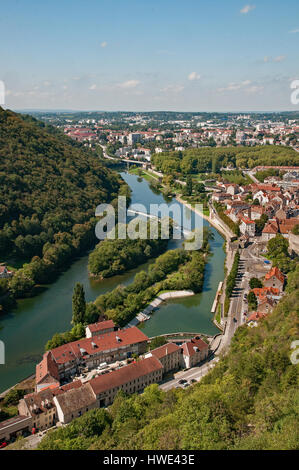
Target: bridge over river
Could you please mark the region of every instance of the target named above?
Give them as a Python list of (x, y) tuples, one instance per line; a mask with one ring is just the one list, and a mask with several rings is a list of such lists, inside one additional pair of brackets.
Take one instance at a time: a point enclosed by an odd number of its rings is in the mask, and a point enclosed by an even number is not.
[[(139, 215), (149, 218), (159, 220), (161, 221), (163, 217), (160, 217), (156, 215), (147, 213), (146, 212), (138, 211), (133, 209), (129, 209), (128, 208), (127, 213)], [(173, 219), (172, 218), (174, 228), (178, 230), (188, 237), (190, 237), (191, 236), (193, 232), (185, 228), (173, 221)]]

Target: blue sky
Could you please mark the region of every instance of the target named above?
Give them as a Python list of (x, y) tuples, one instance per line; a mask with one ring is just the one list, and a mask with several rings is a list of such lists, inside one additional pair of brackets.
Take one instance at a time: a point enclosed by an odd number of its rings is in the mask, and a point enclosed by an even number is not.
[(299, 79), (299, 0), (243, 0), (83, 0), (2, 0), (0, 14), (0, 80), (4, 81), (6, 89), (6, 107), (13, 109), (33, 108), (52, 109), (227, 111), (266, 110), (297, 110), (290, 100), (292, 80)]

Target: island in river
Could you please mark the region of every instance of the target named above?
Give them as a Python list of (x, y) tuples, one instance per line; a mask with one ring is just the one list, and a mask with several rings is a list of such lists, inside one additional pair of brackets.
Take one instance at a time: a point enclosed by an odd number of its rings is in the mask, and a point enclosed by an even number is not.
[[(46, 342), (57, 332), (69, 330), (72, 314), (72, 296), (74, 285), (78, 282), (83, 284), (87, 301), (93, 301), (100, 295), (113, 290), (118, 284), (127, 285), (131, 283), (136, 273), (147, 269), (152, 260), (124, 274), (105, 279), (99, 282), (89, 279), (87, 266), (88, 262), (88, 254), (74, 262), (59, 278), (37, 297), (21, 300), (13, 312), (1, 318), (1, 323), (0, 339), (5, 342), (6, 358), (6, 364), (0, 366), (0, 391), (5, 390), (34, 372), (36, 364), (42, 356)], [(223, 249), (224, 238), (204, 219), (203, 224), (211, 228), (215, 239), (210, 241), (211, 254), (206, 263), (202, 292), (193, 296), (168, 301), (159, 308), (145, 324), (143, 330), (149, 337), (179, 331), (201, 332), (205, 334), (212, 335), (219, 332), (212, 320), (211, 308), (219, 283), (224, 277), (224, 269), (225, 253)], [(120, 174), (131, 189), (131, 203), (141, 203), (149, 209), (151, 203), (174, 203), (176, 199), (166, 199), (160, 192), (152, 190), (148, 182), (125, 172)], [(193, 219), (192, 225), (194, 226), (194, 217), (201, 217), (182, 205), (182, 210), (186, 211), (186, 216)], [(168, 245), (169, 249), (179, 248), (181, 240), (171, 240)]]

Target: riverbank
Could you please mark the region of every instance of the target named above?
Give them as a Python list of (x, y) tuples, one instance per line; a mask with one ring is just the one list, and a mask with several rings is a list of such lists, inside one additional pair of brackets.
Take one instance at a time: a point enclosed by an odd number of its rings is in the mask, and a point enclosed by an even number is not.
[[(82, 284), (84, 288), (86, 301), (91, 302), (101, 295), (111, 291), (119, 285), (126, 286), (132, 283), (135, 275), (141, 271), (147, 271), (153, 260), (146, 263), (124, 274), (106, 278), (100, 282), (89, 279), (87, 270), (88, 258), (87, 254), (75, 260), (69, 268), (62, 272), (55, 282), (37, 296), (21, 300), (11, 314), (1, 316), (1, 324), (0, 339), (5, 343), (6, 365), (0, 365), (0, 392), (5, 390), (34, 373), (36, 363), (40, 361), (47, 341), (57, 332), (63, 332), (69, 329), (72, 316), (72, 298), (74, 285), (78, 282)], [(223, 268), (225, 259), (223, 248), (224, 239), (216, 229), (209, 225), (214, 234), (215, 239), (210, 241), (211, 253), (206, 262), (203, 288), (201, 293), (175, 300), (171, 299), (163, 303), (151, 318), (151, 322), (146, 322), (142, 325), (143, 331), (148, 337), (161, 335), (170, 331), (191, 331), (212, 335), (219, 331), (213, 323), (210, 312), (217, 286), (224, 276)], [(170, 206), (176, 199), (166, 199), (161, 192), (152, 190), (149, 182), (123, 171), (121, 175), (132, 191), (131, 198), (131, 204), (142, 203), (150, 212), (150, 205), (165, 203)], [(181, 240), (169, 240), (168, 250), (181, 247)], [(204, 219), (203, 224), (209, 224)]]
[[(183, 199), (182, 195), (176, 194), (174, 197), (178, 202), (205, 220), (218, 231), (221, 235), (225, 237), (224, 249), (225, 251), (225, 274), (222, 283), (223, 287), (221, 295), (218, 298), (218, 303), (217, 308), (213, 315), (213, 323), (221, 332), (225, 327), (225, 319), (224, 321), (225, 313), (225, 293), (226, 280), (232, 266), (233, 260), (233, 251), (231, 248), (231, 240), (234, 236), (234, 235), (227, 226), (222, 226), (223, 222), (219, 222), (215, 213), (215, 218), (207, 215), (200, 211), (190, 203)], [(146, 180), (159, 178), (160, 185), (164, 188), (167, 186), (160, 181), (164, 175), (152, 169), (147, 171), (142, 170), (140, 176), (146, 179)], [(138, 170), (137, 168), (131, 172), (137, 174)], [(219, 314), (220, 313), (220, 323), (218, 320)], [(210, 206), (210, 214), (213, 209)], [(217, 311), (220, 306), (220, 312)], [(156, 175), (155, 177), (152, 173)], [(181, 182), (177, 180), (177, 182)]]
[(172, 291), (164, 292), (159, 295), (142, 311), (132, 320), (126, 325), (126, 328), (132, 327), (137, 325), (143, 321), (149, 320), (150, 318), (149, 314), (153, 312), (157, 308), (159, 307), (161, 303), (169, 299), (174, 299), (191, 296), (196, 294), (191, 290), (184, 290), (180, 291)]

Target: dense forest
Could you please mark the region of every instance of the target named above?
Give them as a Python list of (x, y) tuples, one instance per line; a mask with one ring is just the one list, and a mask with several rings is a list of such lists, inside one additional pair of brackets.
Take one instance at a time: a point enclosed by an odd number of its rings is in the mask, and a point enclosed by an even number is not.
[(291, 360), (291, 355), (299, 357), (291, 346), (294, 341), (299, 339), (298, 329), (299, 301), (299, 264), (288, 276), (287, 294), (270, 315), (263, 319), (256, 328), (250, 328), (245, 325), (239, 328), (233, 339), (229, 354), (222, 358), (212, 371), (198, 383), (186, 390), (176, 389), (163, 393), (156, 384), (146, 388), (144, 394), (127, 396), (120, 392), (109, 409), (99, 409), (90, 411), (64, 428), (48, 433), (39, 445), (39, 449), (138, 449), (203, 450), (219, 449), (255, 450), (270, 449), (277, 450), (298, 448), (298, 416), (299, 394), (298, 387), (299, 377), (298, 364)]
[(166, 174), (193, 174), (209, 172), (218, 173), (222, 167), (232, 166), (238, 168), (252, 168), (258, 165), (299, 165), (299, 154), (291, 148), (266, 145), (267, 146), (244, 147), (198, 148), (188, 149), (182, 152), (177, 151), (155, 154), (152, 157), (152, 161), (156, 168)]
[(0, 297), (3, 311), (16, 298), (31, 295), (35, 284), (45, 284), (53, 280), (59, 271), (77, 255), (93, 245), (95, 241), (94, 227), (96, 222), (94, 215), (96, 206), (102, 202), (115, 201), (119, 192), (125, 193), (127, 188), (118, 176), (102, 166), (92, 152), (65, 136), (59, 131), (38, 121), (31, 117), (18, 114), (0, 109), (0, 260), (13, 268), (21, 267), (10, 280), (1, 280)]
[(98, 244), (89, 256), (88, 267), (90, 273), (101, 278), (105, 278), (120, 274), (137, 266), (143, 263), (150, 258), (154, 258), (166, 250), (172, 231), (169, 231), (169, 238), (162, 238), (161, 223), (157, 223), (158, 231), (158, 238), (154, 239), (150, 238), (150, 220), (147, 224), (147, 235), (146, 239), (139, 238), (137, 239), (129, 239), (131, 238), (122, 239), (118, 238), (118, 225), (116, 228), (115, 239), (111, 239), (107, 238)]

